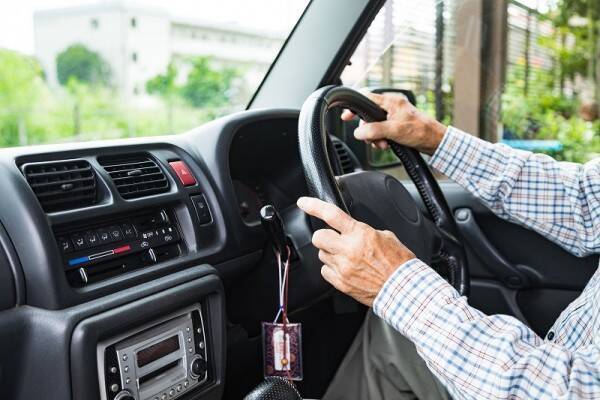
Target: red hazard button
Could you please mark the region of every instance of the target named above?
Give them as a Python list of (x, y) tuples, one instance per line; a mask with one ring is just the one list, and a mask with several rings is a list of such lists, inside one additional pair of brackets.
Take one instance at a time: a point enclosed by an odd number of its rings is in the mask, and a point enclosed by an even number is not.
[(191, 173), (187, 165), (182, 161), (172, 161), (174, 162), (169, 162), (169, 164), (176, 174), (184, 186), (191, 186), (196, 184), (197, 182), (195, 178)]

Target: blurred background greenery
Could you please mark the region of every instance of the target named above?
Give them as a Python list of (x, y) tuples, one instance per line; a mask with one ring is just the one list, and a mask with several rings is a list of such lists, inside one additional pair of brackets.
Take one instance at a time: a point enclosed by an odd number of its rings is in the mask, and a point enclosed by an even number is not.
[[(36, 58), (14, 51), (0, 49), (0, 147), (112, 138), (159, 135), (185, 131), (220, 116), (243, 109), (251, 95), (251, 87), (246, 81), (246, 66), (223, 65), (208, 57), (195, 57), (171, 61), (165, 72), (149, 79), (141, 90), (146, 92), (152, 101), (144, 106), (123, 100), (111, 83), (112, 71), (100, 55), (81, 44), (73, 44), (56, 56), (56, 73), (60, 87), (50, 87)], [(560, 142), (560, 148), (539, 148), (561, 160), (582, 162), (600, 155), (600, 127), (598, 106), (600, 99), (600, 0), (553, 0), (550, 7), (542, 12), (510, 0), (509, 11), (507, 47), (516, 46), (517, 57), (508, 57), (504, 89), (501, 94), (501, 114), (492, 116), (501, 122), (497, 140), (544, 140)], [(429, 73), (414, 69), (422, 78), (415, 89), (420, 108), (436, 116), (436, 96)], [(451, 124), (454, 95), (451, 74), (447, 74), (440, 92), (444, 123)], [(385, 163), (394, 159), (389, 153), (383, 152), (375, 154)], [(391, 48), (402, 56), (408, 47), (397, 43)], [(443, 14), (449, 25), (452, 14)], [(511, 7), (524, 15), (511, 14)], [(452, 51), (448, 48), (445, 54), (449, 58)], [(517, 25), (525, 20), (526, 28)], [(537, 29), (543, 25), (549, 29)], [(551, 61), (544, 64), (540, 59)]]
[(115, 89), (110, 83), (111, 72), (106, 62), (96, 53), (79, 44), (74, 44), (59, 54), (56, 60), (58, 79), (62, 87), (53, 90), (47, 85), (40, 66), (34, 58), (9, 50), (0, 49), (0, 147), (56, 142), (159, 135), (184, 131), (232, 111), (242, 109), (245, 105), (239, 100), (242, 92), (246, 89), (242, 70), (229, 67), (214, 66), (209, 58), (199, 57), (185, 60), (187, 72), (183, 74), (172, 61), (164, 75), (159, 75), (146, 82), (146, 91), (160, 99), (155, 106), (140, 107), (120, 101)]

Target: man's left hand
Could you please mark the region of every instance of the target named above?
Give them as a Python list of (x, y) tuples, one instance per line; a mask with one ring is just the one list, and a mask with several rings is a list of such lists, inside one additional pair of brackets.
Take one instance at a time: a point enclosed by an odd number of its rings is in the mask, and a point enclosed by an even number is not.
[(322, 276), (337, 289), (349, 295), (367, 306), (372, 306), (373, 302), (383, 285), (394, 271), (401, 265), (416, 257), (413, 253), (400, 242), (393, 232), (376, 230), (365, 224), (355, 220), (336, 206), (315, 198), (303, 197), (297, 201), (298, 207), (308, 214), (323, 220), (331, 229), (322, 229), (315, 232), (312, 238), (313, 245), (319, 249), (319, 259), (325, 264), (321, 270)]

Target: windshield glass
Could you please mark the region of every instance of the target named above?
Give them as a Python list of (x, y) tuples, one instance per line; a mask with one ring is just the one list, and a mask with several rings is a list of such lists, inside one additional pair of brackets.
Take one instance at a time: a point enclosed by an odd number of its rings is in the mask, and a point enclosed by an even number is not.
[(185, 131), (224, 114), (244, 109), (309, 0), (221, 0), (214, 2), (200, 2), (193, 0), (84, 1), (64, 0), (20, 0), (1, 2), (0, 7), (0, 147), (169, 134)]

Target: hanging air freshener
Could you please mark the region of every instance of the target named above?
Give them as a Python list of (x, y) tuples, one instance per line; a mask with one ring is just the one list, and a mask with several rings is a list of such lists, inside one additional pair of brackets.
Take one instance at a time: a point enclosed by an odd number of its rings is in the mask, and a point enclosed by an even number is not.
[(302, 369), (302, 348), (301, 323), (290, 323), (287, 316), (287, 297), (289, 277), (289, 263), (290, 249), (287, 247), (287, 256), (284, 263), (281, 253), (276, 252), (277, 264), (279, 283), (279, 310), (273, 322), (262, 322), (262, 329), (264, 370), (264, 377), (276, 376), (293, 380), (302, 380), (303, 376)]

